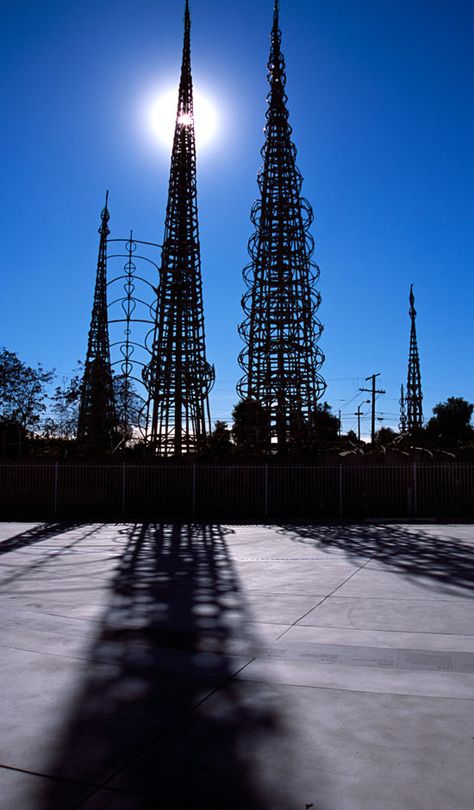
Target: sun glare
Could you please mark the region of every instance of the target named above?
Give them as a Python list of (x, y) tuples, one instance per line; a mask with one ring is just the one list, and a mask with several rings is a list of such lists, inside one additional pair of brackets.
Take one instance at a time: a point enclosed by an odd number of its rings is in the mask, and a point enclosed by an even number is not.
[[(150, 106), (150, 122), (153, 135), (158, 139), (163, 146), (171, 148), (176, 120), (178, 89), (174, 88), (163, 93), (154, 99)], [(217, 128), (217, 117), (215, 108), (210, 100), (198, 91), (194, 91), (194, 121), (197, 146), (201, 147), (212, 141), (215, 137)], [(192, 125), (192, 116), (183, 112), (178, 119), (178, 123), (184, 126)]]

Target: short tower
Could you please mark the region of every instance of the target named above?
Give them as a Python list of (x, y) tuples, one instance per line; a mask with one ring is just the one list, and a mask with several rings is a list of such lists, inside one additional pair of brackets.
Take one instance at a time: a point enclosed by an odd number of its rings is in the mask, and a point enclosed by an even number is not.
[(415, 432), (421, 429), (423, 424), (421, 377), (419, 355), (417, 340), (416, 323), (416, 311), (414, 305), (415, 299), (413, 291), (413, 285), (411, 285), (409, 299), (410, 305), (409, 314), (411, 322), (410, 340), (406, 394), (407, 414), (407, 428), (409, 432)]
[(101, 453), (113, 449), (117, 438), (117, 421), (115, 409), (113, 383), (110, 358), (107, 307), (107, 237), (110, 231), (108, 225), (110, 217), (108, 207), (108, 191), (101, 215), (100, 237), (94, 298), (78, 415), (77, 441), (90, 452)]

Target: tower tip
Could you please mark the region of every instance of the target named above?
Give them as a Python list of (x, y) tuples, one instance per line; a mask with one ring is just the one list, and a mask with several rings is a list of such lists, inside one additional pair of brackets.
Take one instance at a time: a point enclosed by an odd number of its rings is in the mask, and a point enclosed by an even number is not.
[(279, 26), (279, 17), (280, 5), (279, 0), (274, 0), (273, 21), (273, 28), (278, 30)]

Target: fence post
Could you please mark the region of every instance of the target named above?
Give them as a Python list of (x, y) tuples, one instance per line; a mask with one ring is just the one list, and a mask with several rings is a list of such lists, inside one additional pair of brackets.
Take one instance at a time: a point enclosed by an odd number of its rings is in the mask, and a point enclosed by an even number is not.
[(54, 497), (53, 512), (55, 516), (57, 515), (58, 501), (58, 491), (59, 469), (59, 465), (57, 461), (55, 462), (54, 477)]
[(339, 482), (338, 490), (339, 512), (339, 516), (342, 517), (343, 515), (343, 472), (342, 463), (339, 463), (339, 469), (338, 484)]
[(121, 507), (122, 517), (125, 513), (126, 495), (126, 465), (123, 461), (122, 468), (122, 490), (121, 503)]
[(269, 501), (269, 477), (268, 462), (265, 463), (264, 480), (264, 517), (266, 518), (268, 517)]
[(417, 517), (418, 512), (417, 507), (417, 475), (416, 460), (413, 461), (412, 474), (413, 500), (413, 517)]

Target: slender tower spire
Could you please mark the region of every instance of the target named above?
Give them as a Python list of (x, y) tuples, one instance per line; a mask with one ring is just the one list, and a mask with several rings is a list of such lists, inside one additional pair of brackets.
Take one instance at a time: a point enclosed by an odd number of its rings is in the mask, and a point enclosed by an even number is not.
[(148, 443), (154, 452), (162, 456), (180, 455), (198, 450), (203, 445), (210, 430), (210, 418), (208, 397), (214, 378), (214, 370), (206, 360), (196, 185), (196, 156), (190, 48), (190, 19), (189, 6), (186, 0), (184, 20), (184, 38), (176, 120), (171, 160), (169, 187), (152, 353), (152, 358), (145, 375), (149, 396), (149, 414)]
[(407, 408), (407, 425), (408, 431), (412, 432), (421, 429), (423, 424), (422, 399), (421, 379), (419, 355), (417, 342), (416, 323), (416, 311), (414, 305), (415, 298), (413, 291), (413, 285), (411, 285), (409, 298), (410, 304), (409, 314), (411, 321), (411, 325), (406, 398)]
[(107, 238), (109, 231), (108, 191), (107, 190), (104, 208), (101, 213), (100, 237), (94, 298), (79, 408), (77, 436), (79, 442), (95, 452), (103, 452), (111, 449), (115, 441), (117, 424), (115, 409), (110, 356), (107, 311), (107, 281), (106, 277), (107, 261)]
[(244, 374), (236, 389), (243, 400), (257, 401), (268, 415), (268, 451), (274, 449), (284, 453), (290, 446), (297, 447), (301, 439), (311, 433), (318, 400), (327, 386), (318, 372), (324, 359), (317, 343), (323, 328), (315, 314), (321, 301), (316, 286), (320, 270), (312, 260), (314, 243), (309, 231), (314, 216), (309, 202), (301, 196), (302, 177), (295, 164), (296, 149), (291, 139), (292, 129), (288, 121), (285, 68), (279, 25), (279, 3), (275, 1), (268, 73), (270, 89), (267, 99), (265, 141), (262, 151), (263, 165), (258, 177), (260, 199), (252, 206), (251, 219), (256, 229), (247, 246), (252, 262), (242, 271), (247, 288), (242, 300), (245, 318), (239, 329), (245, 345), (238, 359)]

